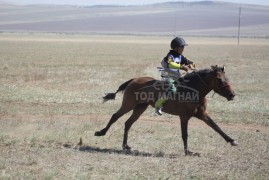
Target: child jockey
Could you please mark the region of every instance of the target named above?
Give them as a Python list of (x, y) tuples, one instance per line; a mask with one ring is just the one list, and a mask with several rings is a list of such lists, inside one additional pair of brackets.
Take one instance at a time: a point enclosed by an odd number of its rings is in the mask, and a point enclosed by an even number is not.
[[(167, 92), (174, 93), (176, 93), (176, 88), (174, 84), (175, 80), (178, 80), (181, 76), (179, 70), (183, 70), (187, 72), (191, 69), (195, 67), (195, 64), (182, 55), (182, 53), (184, 49), (184, 47), (188, 45), (183, 38), (179, 37), (175, 37), (171, 42), (170, 47), (171, 45), (171, 49), (170, 51), (167, 55), (162, 61), (161, 63), (163, 68), (162, 77), (165, 82), (169, 85), (169, 88)], [(155, 108), (156, 112), (158, 115), (162, 115), (162, 108), (165, 101), (164, 97), (159, 98), (155, 103)]]

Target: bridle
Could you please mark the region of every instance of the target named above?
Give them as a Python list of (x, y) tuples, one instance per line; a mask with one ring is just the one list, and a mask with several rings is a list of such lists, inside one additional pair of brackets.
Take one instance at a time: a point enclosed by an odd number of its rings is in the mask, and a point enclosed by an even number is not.
[[(203, 80), (199, 74), (199, 72), (198, 74), (195, 70), (194, 72), (198, 77), (201, 81), (204, 86), (209, 90), (212, 90), (213, 89), (214, 92), (212, 96), (213, 97), (216, 92), (217, 92), (214, 88), (210, 88), (208, 84)], [(227, 84), (224, 85), (220, 88), (218, 89), (220, 90), (224, 88), (230, 88), (230, 85), (228, 81)]]
[(229, 82), (225, 82), (228, 84), (222, 86), (220, 89), (226, 88), (230, 88), (230, 83)]

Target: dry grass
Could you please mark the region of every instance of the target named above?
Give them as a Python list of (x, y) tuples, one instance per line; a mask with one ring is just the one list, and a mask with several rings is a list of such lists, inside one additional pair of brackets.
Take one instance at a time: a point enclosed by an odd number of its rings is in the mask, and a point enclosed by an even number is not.
[[(244, 39), (241, 46), (237, 46), (235, 39), (195, 38), (185, 38), (191, 44), (185, 51), (185, 55), (196, 62), (199, 68), (206, 68), (213, 64), (226, 65), (228, 75), (237, 95), (233, 102), (228, 102), (216, 94), (212, 99), (209, 95), (209, 112), (225, 131), (240, 143), (240, 147), (232, 147), (211, 129), (201, 122), (194, 119), (190, 122), (189, 143), (190, 149), (202, 153), (202, 157), (184, 157), (178, 117), (167, 115), (160, 117), (153, 116), (153, 109), (149, 108), (143, 117), (131, 128), (129, 141), (134, 150), (130, 154), (121, 150), (124, 121), (128, 118), (128, 114), (120, 119), (111, 129), (105, 137), (99, 138), (93, 136), (94, 132), (104, 126), (110, 117), (118, 108), (121, 102), (121, 95), (114, 101), (103, 104), (101, 98), (104, 93), (115, 91), (121, 83), (133, 77), (146, 76), (159, 77), (156, 68), (167, 51), (171, 37), (99, 36), (19, 35), (1, 34), (0, 39), (0, 61), (1, 65), (0, 78), (0, 175), (2, 179), (140, 179), (268, 179), (269, 149), (268, 143), (269, 139), (268, 89), (269, 85), (268, 76), (268, 41)], [(82, 136), (83, 146), (76, 146)]]

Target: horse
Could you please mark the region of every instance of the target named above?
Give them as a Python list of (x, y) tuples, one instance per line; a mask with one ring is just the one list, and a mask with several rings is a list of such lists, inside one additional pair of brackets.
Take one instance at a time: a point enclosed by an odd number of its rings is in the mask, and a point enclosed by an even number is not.
[(123, 142), (122, 146), (123, 150), (130, 150), (131, 148), (128, 144), (128, 132), (133, 124), (143, 113), (149, 106), (155, 107), (154, 106), (156, 99), (164, 96), (166, 97), (166, 101), (163, 107), (163, 112), (173, 115), (180, 116), (182, 138), (184, 146), (185, 155), (199, 156), (201, 153), (195, 153), (189, 150), (187, 141), (188, 135), (188, 123), (191, 117), (195, 117), (205, 122), (210, 127), (218, 133), (229, 143), (233, 146), (238, 146), (237, 142), (222, 131), (220, 127), (215, 123), (206, 111), (207, 103), (206, 95), (212, 90), (225, 98), (229, 101), (234, 100), (235, 94), (225, 73), (225, 66), (221, 67), (217, 66), (211, 66), (211, 68), (199, 70), (195, 70), (191, 73), (187, 73), (185, 76), (175, 83), (177, 88), (177, 92), (169, 95), (167, 95), (167, 84), (163, 81), (157, 80), (150, 77), (145, 77), (133, 78), (119, 86), (118, 90), (114, 93), (108, 93), (103, 98), (104, 102), (115, 99), (117, 92), (124, 92), (123, 97), (122, 104), (118, 111), (112, 115), (106, 127), (99, 131), (95, 131), (95, 136), (104, 136), (112, 125), (114, 123), (122, 116), (132, 110), (134, 111), (125, 123)]

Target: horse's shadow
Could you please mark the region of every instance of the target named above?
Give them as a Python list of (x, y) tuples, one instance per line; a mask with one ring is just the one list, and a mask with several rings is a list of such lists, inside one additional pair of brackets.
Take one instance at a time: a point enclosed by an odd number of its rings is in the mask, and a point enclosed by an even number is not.
[[(180, 156), (176, 154), (165, 154), (164, 152), (160, 151), (161, 152), (152, 153), (144, 152), (136, 150), (124, 150), (114, 149), (102, 148), (90, 146), (86, 146), (85, 145), (81, 146), (77, 146), (73, 148), (79, 151), (91, 153), (97, 153), (112, 154), (116, 154), (132, 156), (149, 157), (167, 158), (176, 158)], [(65, 145), (67, 144), (63, 145), (66, 148), (72, 148), (70, 145)]]

